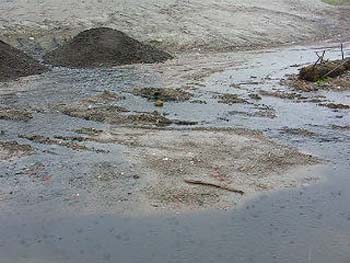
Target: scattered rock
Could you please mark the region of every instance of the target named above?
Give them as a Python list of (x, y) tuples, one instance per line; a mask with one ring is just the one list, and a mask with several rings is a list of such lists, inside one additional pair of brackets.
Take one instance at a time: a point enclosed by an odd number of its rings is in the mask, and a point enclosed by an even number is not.
[(7, 81), (31, 75), (40, 74), (47, 71), (48, 69), (42, 65), (41, 65), (31, 57), (22, 51), (10, 46), (4, 42), (0, 40), (0, 81)]
[(100, 27), (102, 28), (95, 28), (81, 32), (69, 42), (45, 55), (44, 59), (49, 63), (56, 66), (63, 66), (77, 68), (106, 67), (139, 63), (152, 63), (163, 62), (173, 57), (167, 53), (150, 46), (142, 43), (128, 36), (124, 33), (110, 28)]
[(132, 92), (132, 94), (146, 98), (150, 100), (156, 101), (160, 100), (164, 102), (173, 101), (181, 102), (186, 101), (192, 98), (193, 95), (191, 93), (184, 91), (180, 89), (164, 88), (135, 88)]

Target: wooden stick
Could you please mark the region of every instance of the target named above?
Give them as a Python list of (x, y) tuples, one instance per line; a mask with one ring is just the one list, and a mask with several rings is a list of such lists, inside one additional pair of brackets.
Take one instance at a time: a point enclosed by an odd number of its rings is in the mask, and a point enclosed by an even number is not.
[(341, 43), (341, 48), (342, 60), (346, 59), (345, 58), (343, 47), (343, 43)]
[(232, 188), (227, 186), (219, 185), (212, 183), (205, 182), (198, 180), (185, 179), (184, 181), (189, 184), (197, 185), (201, 185), (213, 187), (224, 190), (236, 193), (243, 195), (244, 193), (243, 191)]
[(316, 54), (318, 57), (317, 61), (314, 63), (313, 67), (314, 69), (320, 60), (320, 57), (316, 51)]
[(320, 62), (321, 65), (323, 62), (326, 51), (325, 49), (322, 53), (322, 55), (319, 55), (318, 52), (315, 52), (318, 58), (318, 60), (314, 63), (313, 68), (317, 66), (316, 65)]

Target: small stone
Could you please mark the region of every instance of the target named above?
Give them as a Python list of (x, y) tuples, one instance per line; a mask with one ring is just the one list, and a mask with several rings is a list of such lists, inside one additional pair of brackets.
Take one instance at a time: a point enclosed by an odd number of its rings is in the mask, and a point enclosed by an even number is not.
[(158, 100), (153, 104), (157, 107), (163, 107), (164, 106), (164, 102), (162, 100)]

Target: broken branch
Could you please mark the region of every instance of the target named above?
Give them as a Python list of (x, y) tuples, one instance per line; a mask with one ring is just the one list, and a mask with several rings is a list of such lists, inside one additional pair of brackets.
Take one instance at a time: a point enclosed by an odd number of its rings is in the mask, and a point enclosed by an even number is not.
[(189, 184), (197, 185), (201, 185), (213, 187), (224, 190), (236, 193), (243, 195), (245, 193), (241, 190), (239, 190), (229, 187), (230, 186), (225, 186), (212, 183), (205, 182), (198, 180), (185, 179), (184, 181)]
[(318, 58), (319, 59), (315, 62), (314, 67), (318, 64), (319, 61), (321, 65), (323, 62), (326, 51), (325, 49), (322, 53), (322, 55), (319, 55), (318, 52), (315, 52)]

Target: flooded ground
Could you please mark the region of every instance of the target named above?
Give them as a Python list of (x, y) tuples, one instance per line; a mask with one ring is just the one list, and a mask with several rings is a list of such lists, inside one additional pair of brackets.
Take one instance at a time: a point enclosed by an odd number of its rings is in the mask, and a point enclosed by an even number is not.
[(350, 213), (348, 204), (350, 196), (348, 190), (350, 182), (348, 176), (348, 167), (344, 168), (329, 168), (318, 175), (331, 176), (331, 181), (310, 187), (286, 191), (270, 195), (261, 195), (255, 200), (244, 204), (241, 208), (229, 212), (211, 211), (199, 214), (141, 218), (106, 215), (72, 216), (37, 214), (31, 213), (30, 217), (21, 213), (11, 217), (2, 216), (0, 229), (2, 234), (0, 246), (1, 252), (1, 262), (111, 262), (119, 261), (128, 262), (192, 262), (196, 260), (200, 262), (312, 262), (340, 262), (345, 263), (349, 261), (349, 243)]
[[(350, 105), (350, 90), (321, 90), (310, 92), (302, 92), (281, 84), (281, 79), (297, 71), (298, 67), (316, 61), (315, 51), (327, 49), (326, 58), (339, 58), (340, 51), (336, 44), (256, 51), (202, 55), (192, 54), (158, 65), (139, 65), (97, 70), (71, 70), (58, 67), (45, 74), (0, 84), (1, 130), (0, 140), (15, 145), (17, 150), (9, 152), (6, 147), (1, 147), (0, 156), (11, 154), (11, 158), (0, 162), (0, 208), (0, 246), (1, 262), (106, 262), (110, 261), (137, 262), (214, 262), (349, 262), (350, 240), (347, 233), (350, 229), (349, 188), (350, 124), (349, 109), (332, 109), (318, 104), (327, 103)], [(184, 99), (168, 100), (161, 94), (141, 96), (140, 88), (180, 88)], [(183, 182), (187, 179), (198, 179), (238, 188), (245, 192), (245, 196), (204, 186), (192, 187)], [(230, 157), (235, 156), (236, 163), (231, 167)], [(344, 52), (348, 56), (350, 52), (348, 43)], [(161, 98), (164, 106), (154, 105)], [(187, 192), (179, 191), (179, 186)]]

